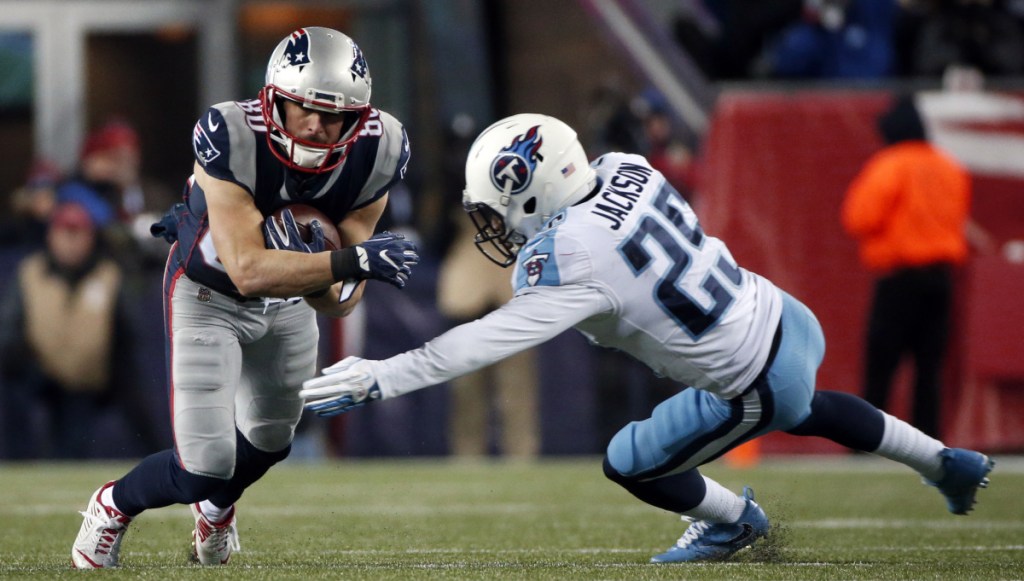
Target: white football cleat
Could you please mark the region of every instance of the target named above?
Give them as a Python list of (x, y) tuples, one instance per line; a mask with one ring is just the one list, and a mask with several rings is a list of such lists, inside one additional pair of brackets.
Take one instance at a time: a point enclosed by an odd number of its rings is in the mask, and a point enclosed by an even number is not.
[(233, 505), (227, 515), (220, 523), (213, 523), (202, 512), (199, 503), (194, 503), (190, 505), (196, 525), (193, 531), (193, 550), (192, 557), (194, 561), (204, 565), (226, 565), (230, 559), (232, 552), (240, 550), (240, 545), (236, 526), (235, 509)]
[(73, 546), (71, 554), (73, 566), (79, 569), (117, 568), (120, 543), (132, 519), (111, 507), (104, 505), (100, 499), (103, 491), (115, 484), (113, 480), (99, 488), (92, 496), (85, 511), (81, 512), (84, 520)]

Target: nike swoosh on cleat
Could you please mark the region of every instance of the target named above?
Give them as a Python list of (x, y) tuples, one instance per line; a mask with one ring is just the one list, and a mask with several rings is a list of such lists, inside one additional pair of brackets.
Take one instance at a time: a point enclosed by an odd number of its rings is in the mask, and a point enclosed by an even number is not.
[(747, 523), (742, 523), (743, 531), (739, 533), (739, 534), (727, 543), (736, 544), (741, 543), (745, 541), (754, 534), (753, 526)]
[(208, 114), (208, 126), (211, 132), (216, 132), (219, 127), (220, 124), (214, 122), (212, 117), (212, 113)]

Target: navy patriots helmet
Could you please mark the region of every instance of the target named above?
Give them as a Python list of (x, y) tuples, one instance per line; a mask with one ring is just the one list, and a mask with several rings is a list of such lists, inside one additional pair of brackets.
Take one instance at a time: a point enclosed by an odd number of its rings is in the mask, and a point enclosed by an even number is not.
[[(271, 151), (289, 168), (316, 173), (331, 171), (343, 162), (352, 145), (357, 139), (370, 114), (371, 77), (361, 50), (351, 38), (335, 30), (321, 27), (309, 27), (296, 30), (280, 42), (271, 55), (266, 72), (266, 83), (259, 96)], [(321, 144), (302, 139), (289, 133), (285, 128), (282, 99), (287, 99), (308, 108), (347, 116), (340, 140), (333, 144)]]

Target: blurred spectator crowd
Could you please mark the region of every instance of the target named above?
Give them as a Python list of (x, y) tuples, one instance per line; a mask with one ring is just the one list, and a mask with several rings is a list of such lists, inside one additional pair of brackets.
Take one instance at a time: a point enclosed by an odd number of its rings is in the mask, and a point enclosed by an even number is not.
[(689, 0), (682, 2), (673, 24), (673, 34), (707, 76), (713, 80), (760, 79), (881, 79), (943, 76), (953, 69), (967, 68), (988, 76), (1019, 75), (1024, 69), (1024, 2), (1017, 0), (776, 0), (768, 3), (760, 0)]
[[(40, 159), (28, 170), (26, 182), (12, 193), (1, 223), (2, 270), (9, 273), (0, 286), (0, 309), (5, 324), (0, 329), (0, 458), (21, 459), (43, 458), (64, 459), (135, 456), (163, 448), (167, 423), (157, 409), (166, 394), (161, 345), (163, 334), (157, 299), (168, 245), (149, 235), (148, 227), (178, 198), (173, 190), (142, 175), (140, 138), (131, 123), (114, 118), (93, 129), (83, 141), (77, 165), (66, 174), (48, 160)], [(101, 444), (112, 429), (120, 434), (111, 444)]]

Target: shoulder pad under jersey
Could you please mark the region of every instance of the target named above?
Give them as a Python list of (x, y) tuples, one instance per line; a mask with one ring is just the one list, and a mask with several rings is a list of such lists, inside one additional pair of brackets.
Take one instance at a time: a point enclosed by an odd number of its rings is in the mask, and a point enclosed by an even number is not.
[(259, 101), (255, 99), (241, 102), (229, 101), (212, 106), (196, 123), (193, 133), (193, 146), (195, 159), (211, 177), (235, 183), (251, 193), (255, 191), (256, 175), (256, 157), (257, 139), (263, 139), (266, 130), (260, 111)]
[(378, 145), (371, 173), (353, 206), (357, 208), (365, 206), (380, 198), (397, 182), (404, 179), (410, 155), (409, 141), (404, 127), (395, 117), (384, 111), (375, 110), (375, 114), (368, 121), (363, 130), (364, 134), (363, 138), (378, 138)]

